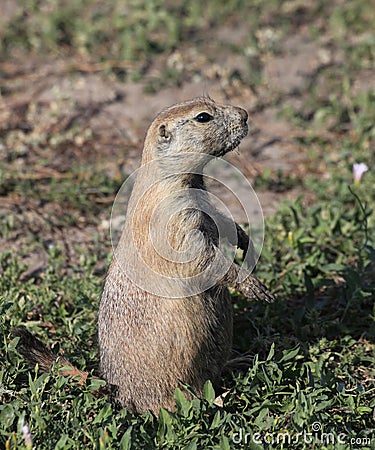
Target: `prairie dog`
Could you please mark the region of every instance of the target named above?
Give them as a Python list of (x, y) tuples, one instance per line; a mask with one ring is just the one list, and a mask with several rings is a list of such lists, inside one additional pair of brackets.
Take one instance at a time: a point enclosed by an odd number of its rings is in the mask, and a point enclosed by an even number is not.
[(161, 407), (174, 409), (174, 392), (180, 382), (189, 384), (198, 396), (202, 393), (204, 382), (209, 379), (217, 385), (223, 367), (229, 358), (232, 342), (232, 306), (227, 284), (232, 286), (246, 297), (266, 301), (273, 301), (273, 295), (251, 274), (244, 280), (238, 281), (240, 267), (225, 257), (218, 247), (219, 236), (223, 234), (245, 251), (250, 247), (249, 238), (240, 226), (217, 211), (210, 203), (204, 183), (203, 169), (210, 157), (220, 157), (237, 147), (248, 131), (248, 113), (242, 108), (218, 104), (209, 98), (201, 97), (171, 106), (160, 113), (151, 124), (145, 140), (142, 159), (142, 169), (135, 182), (129, 202), (125, 225), (106, 278), (99, 309), (98, 326), (101, 374), (108, 383), (114, 386), (116, 399), (131, 411), (138, 412), (150, 410), (157, 413)]

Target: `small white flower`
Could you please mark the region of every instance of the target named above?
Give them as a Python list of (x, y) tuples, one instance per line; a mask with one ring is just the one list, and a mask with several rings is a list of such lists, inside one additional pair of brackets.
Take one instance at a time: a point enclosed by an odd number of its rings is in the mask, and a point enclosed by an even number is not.
[(33, 444), (32, 439), (32, 438), (28, 425), (24, 425), (23, 427), (22, 425), (22, 431), (25, 442), (26, 447), (27, 449), (31, 449)]
[(363, 174), (369, 170), (368, 166), (364, 163), (354, 163), (353, 166), (353, 172), (354, 182), (355, 184), (359, 184), (362, 178)]

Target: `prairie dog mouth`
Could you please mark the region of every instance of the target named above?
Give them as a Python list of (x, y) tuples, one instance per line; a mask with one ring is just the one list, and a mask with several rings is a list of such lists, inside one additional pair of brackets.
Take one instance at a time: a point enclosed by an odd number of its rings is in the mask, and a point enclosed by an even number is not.
[(238, 136), (229, 144), (224, 148), (217, 152), (215, 156), (217, 156), (221, 157), (238, 147), (243, 138), (248, 134), (248, 126), (246, 125)]

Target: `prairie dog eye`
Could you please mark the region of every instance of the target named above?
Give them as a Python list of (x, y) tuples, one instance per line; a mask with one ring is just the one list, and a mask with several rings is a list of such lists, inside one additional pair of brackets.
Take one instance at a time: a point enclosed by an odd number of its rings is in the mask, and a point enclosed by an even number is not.
[(206, 112), (201, 112), (203, 113), (199, 113), (195, 118), (196, 121), (200, 123), (206, 123), (213, 119), (213, 116)]

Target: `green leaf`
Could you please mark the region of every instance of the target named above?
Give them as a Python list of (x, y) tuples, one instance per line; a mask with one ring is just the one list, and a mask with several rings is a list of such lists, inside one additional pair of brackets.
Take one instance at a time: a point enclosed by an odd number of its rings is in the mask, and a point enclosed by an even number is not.
[(266, 359), (266, 361), (270, 361), (273, 357), (275, 352), (275, 346), (274, 342), (273, 342), (269, 351), (269, 353)]
[(69, 438), (70, 437), (66, 434), (62, 434), (59, 439), (57, 443), (56, 444), (55, 449), (58, 450), (64, 450), (70, 448), (67, 446), (67, 442)]
[(165, 440), (170, 442), (173, 441), (175, 437), (175, 433), (173, 429), (173, 424), (171, 414), (166, 410), (162, 408), (161, 407), (159, 414), (159, 425), (157, 435), (159, 442), (164, 442)]
[(295, 358), (296, 354), (297, 356), (301, 348), (298, 346), (294, 349), (289, 351), (284, 349), (282, 358), (278, 361), (281, 363), (282, 362), (288, 361)]
[(184, 393), (180, 388), (176, 388), (175, 392), (174, 393), (174, 397), (179, 411), (185, 418), (188, 414), (191, 407), (191, 403), (190, 401), (186, 399), (186, 397)]
[(96, 416), (92, 423), (94, 424), (101, 423), (105, 418), (109, 417), (112, 413), (112, 408), (111, 404), (108, 403), (102, 408)]
[(231, 449), (230, 445), (229, 440), (226, 436), (222, 436), (220, 440), (220, 449), (225, 450), (231, 450)]
[(89, 385), (87, 386), (88, 390), (95, 391), (96, 391), (107, 384), (105, 380), (93, 378), (91, 378), (90, 381), (91, 381)]
[(260, 428), (262, 429), (265, 422), (264, 419), (265, 418), (269, 415), (269, 410), (268, 408), (264, 408), (262, 409), (261, 409), (259, 413), (258, 413), (254, 423)]
[(120, 442), (120, 449), (123, 450), (130, 450), (131, 448), (131, 444), (132, 440), (131, 439), (131, 435), (133, 428), (134, 427), (130, 426), (123, 435)]
[(342, 264), (329, 263), (331, 264), (322, 265), (321, 269), (324, 273), (335, 272), (341, 272), (346, 269), (346, 266)]
[(215, 415), (213, 420), (212, 421), (209, 429), (213, 429), (217, 428), (221, 425), (222, 421), (221, 417), (220, 410), (218, 410)]
[(205, 383), (203, 390), (204, 397), (209, 403), (213, 403), (216, 397), (215, 396), (215, 392), (213, 388), (212, 384), (210, 380), (207, 380)]

